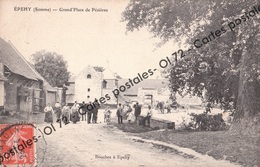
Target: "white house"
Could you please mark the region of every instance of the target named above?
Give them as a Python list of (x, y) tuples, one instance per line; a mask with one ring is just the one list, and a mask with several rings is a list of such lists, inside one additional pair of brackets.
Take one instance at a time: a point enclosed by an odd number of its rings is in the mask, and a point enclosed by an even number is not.
[(74, 101), (80, 102), (80, 103), (84, 101), (87, 102), (91, 101), (92, 102), (96, 99), (98, 100), (103, 97), (107, 98), (106, 99), (106, 103), (111, 104), (116, 104), (117, 100), (112, 93), (113, 89), (117, 88), (119, 76), (115, 73), (114, 73), (108, 68), (104, 69), (104, 71), (101, 70), (91, 66), (89, 65), (85, 68), (76, 76), (71, 77), (66, 85), (68, 89), (66, 93), (66, 99), (67, 103), (74, 103)]
[(86, 101), (84, 102), (94, 101), (95, 98), (98, 98), (102, 96), (102, 90), (101, 92), (102, 82), (102, 73), (98, 71), (96, 71), (92, 66), (88, 66), (76, 76), (74, 80), (75, 80), (75, 88), (74, 100), (79, 102)]

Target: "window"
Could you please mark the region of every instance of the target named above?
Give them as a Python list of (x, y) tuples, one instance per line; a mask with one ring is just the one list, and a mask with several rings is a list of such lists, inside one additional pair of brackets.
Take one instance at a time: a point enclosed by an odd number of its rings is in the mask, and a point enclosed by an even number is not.
[(91, 96), (87, 96), (88, 100), (90, 97)]
[(107, 81), (103, 80), (102, 85), (102, 86), (104, 89), (107, 88)]
[(88, 88), (88, 92), (90, 92), (90, 88)]
[(89, 73), (87, 76), (87, 79), (91, 79), (91, 75)]

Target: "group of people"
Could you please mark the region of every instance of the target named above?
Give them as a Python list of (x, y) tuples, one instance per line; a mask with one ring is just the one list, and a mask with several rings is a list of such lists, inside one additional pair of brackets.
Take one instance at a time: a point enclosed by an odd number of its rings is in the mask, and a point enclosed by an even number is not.
[(120, 102), (118, 105), (116, 114), (118, 118), (118, 124), (122, 124), (123, 123), (123, 119), (127, 120), (130, 123), (132, 121), (133, 117), (132, 108), (127, 101), (123, 106)]
[(156, 104), (156, 109), (163, 114), (164, 114), (164, 109), (167, 109), (167, 114), (170, 113), (171, 113), (171, 107), (169, 103), (164, 104), (166, 103), (163, 101), (161, 101)]
[[(97, 123), (98, 113), (98, 109), (100, 108), (100, 104), (98, 102), (96, 98), (93, 103), (91, 102), (88, 103), (88, 104), (83, 101), (78, 110), (79, 110), (80, 114), (82, 117), (82, 121), (87, 121), (88, 124), (93, 123)], [(91, 108), (88, 108), (88, 106), (91, 106)]]
[[(71, 122), (75, 123), (79, 121), (80, 121), (80, 114), (82, 118), (82, 121), (86, 121), (89, 123), (97, 123), (97, 118), (99, 106), (97, 105), (90, 110), (87, 109), (87, 104), (83, 101), (80, 105), (76, 100), (71, 108), (68, 104), (66, 104), (63, 106), (58, 102), (55, 103), (54, 108), (48, 103), (44, 110), (45, 114), (44, 122), (51, 123), (53, 123), (54, 117), (53, 115), (55, 114), (56, 116), (56, 120), (57, 122), (62, 121), (65, 123)], [(90, 102), (89, 102), (90, 104), (92, 103)], [(87, 120), (86, 118), (87, 116)]]
[[(126, 102), (123, 106), (120, 102), (117, 108), (117, 110), (116, 114), (118, 118), (118, 124), (123, 124), (123, 121), (124, 119), (128, 121), (128, 123), (133, 122), (139, 124), (140, 119), (141, 111), (142, 106), (137, 102), (133, 105), (134, 111), (134, 113), (132, 112), (133, 110), (131, 106), (130, 106), (128, 102)], [(148, 122), (148, 126), (150, 126), (150, 119), (152, 116), (152, 110), (150, 105), (149, 104), (147, 112), (143, 120), (142, 119), (144, 127), (146, 125), (146, 121)]]
[[(71, 122), (75, 123), (79, 121), (80, 121), (80, 117), (82, 117), (81, 121), (87, 121), (88, 124), (93, 123), (97, 123), (98, 114), (98, 110), (100, 107), (99, 103), (95, 103), (96, 99), (93, 103), (89, 102), (90, 103), (86, 103), (83, 101), (80, 105), (76, 100), (72, 107), (71, 107), (67, 104), (66, 103), (63, 107), (58, 101), (53, 107), (48, 103), (44, 110), (45, 114), (45, 116), (44, 121), (48, 123), (53, 123), (54, 117), (54, 113), (56, 116), (56, 120), (57, 122), (62, 121), (66, 124), (67, 123), (71, 121)], [(152, 111), (151, 106), (148, 106), (148, 109), (146, 114), (142, 121), (140, 118), (142, 106), (137, 102), (131, 107), (129, 103), (127, 102), (123, 105), (119, 103), (118, 108), (117, 106), (116, 114), (118, 118), (118, 124), (123, 124), (123, 120), (127, 120), (128, 123), (134, 122), (138, 124), (140, 124), (141, 121), (144, 126), (146, 125), (146, 121), (148, 122), (148, 126), (150, 126), (150, 119), (152, 116)], [(106, 107), (104, 111), (104, 123), (110, 124), (111, 113), (112, 113), (109, 107)], [(87, 107), (92, 106), (96, 106), (90, 109)], [(97, 105), (92, 105), (92, 104), (96, 104)]]

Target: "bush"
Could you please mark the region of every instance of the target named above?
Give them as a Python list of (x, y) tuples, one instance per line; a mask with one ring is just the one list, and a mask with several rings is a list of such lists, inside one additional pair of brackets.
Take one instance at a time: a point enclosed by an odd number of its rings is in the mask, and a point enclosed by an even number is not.
[(208, 131), (215, 131), (224, 130), (228, 129), (228, 126), (224, 121), (221, 114), (210, 115), (206, 113), (198, 114), (192, 113), (190, 114), (191, 118), (191, 122), (187, 122), (186, 124), (185, 120), (182, 124), (182, 128), (186, 130), (191, 130)]

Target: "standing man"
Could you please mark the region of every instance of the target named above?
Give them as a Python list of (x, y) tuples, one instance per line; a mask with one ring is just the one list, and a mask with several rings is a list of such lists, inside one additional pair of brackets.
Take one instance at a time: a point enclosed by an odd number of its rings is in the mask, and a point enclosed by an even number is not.
[(91, 111), (93, 111), (92, 123), (95, 124), (93, 123), (97, 123), (97, 116), (98, 110), (99, 109), (95, 108)]
[(80, 115), (82, 115), (82, 121), (84, 121), (85, 120), (86, 122), (86, 114), (87, 110), (85, 101), (83, 101), (80, 107), (80, 109), (83, 111), (80, 113), (84, 113)]
[(160, 110), (163, 115), (164, 113), (164, 102), (162, 101), (158, 103), (159, 107)]
[(150, 118), (151, 118), (153, 113), (150, 105), (149, 104), (146, 117), (144, 119), (144, 127), (146, 124), (146, 119), (148, 122), (148, 126), (150, 126)]
[[(91, 110), (88, 109), (87, 116), (87, 121), (89, 125), (91, 123), (91, 119), (94, 108), (91, 108)], [(88, 105), (91, 106), (92, 106), (91, 102), (90, 101)]]
[(123, 110), (121, 106), (121, 103), (119, 103), (116, 114), (117, 114), (118, 120), (118, 124), (123, 124), (123, 120), (122, 122), (123, 118)]
[(56, 117), (57, 121), (55, 122), (59, 122), (61, 118), (62, 111), (61, 110), (61, 106), (59, 102), (56, 102), (54, 108), (55, 106), (54, 110), (55, 108)]
[(140, 114), (141, 114), (141, 107), (137, 101), (136, 104), (133, 106), (135, 110), (134, 112), (135, 118), (135, 122), (138, 122)]
[(94, 102), (93, 103), (93, 108), (94, 106), (93, 113), (92, 123), (97, 123), (98, 111), (99, 107), (100, 109), (100, 104), (99, 104), (97, 99), (95, 98)]

